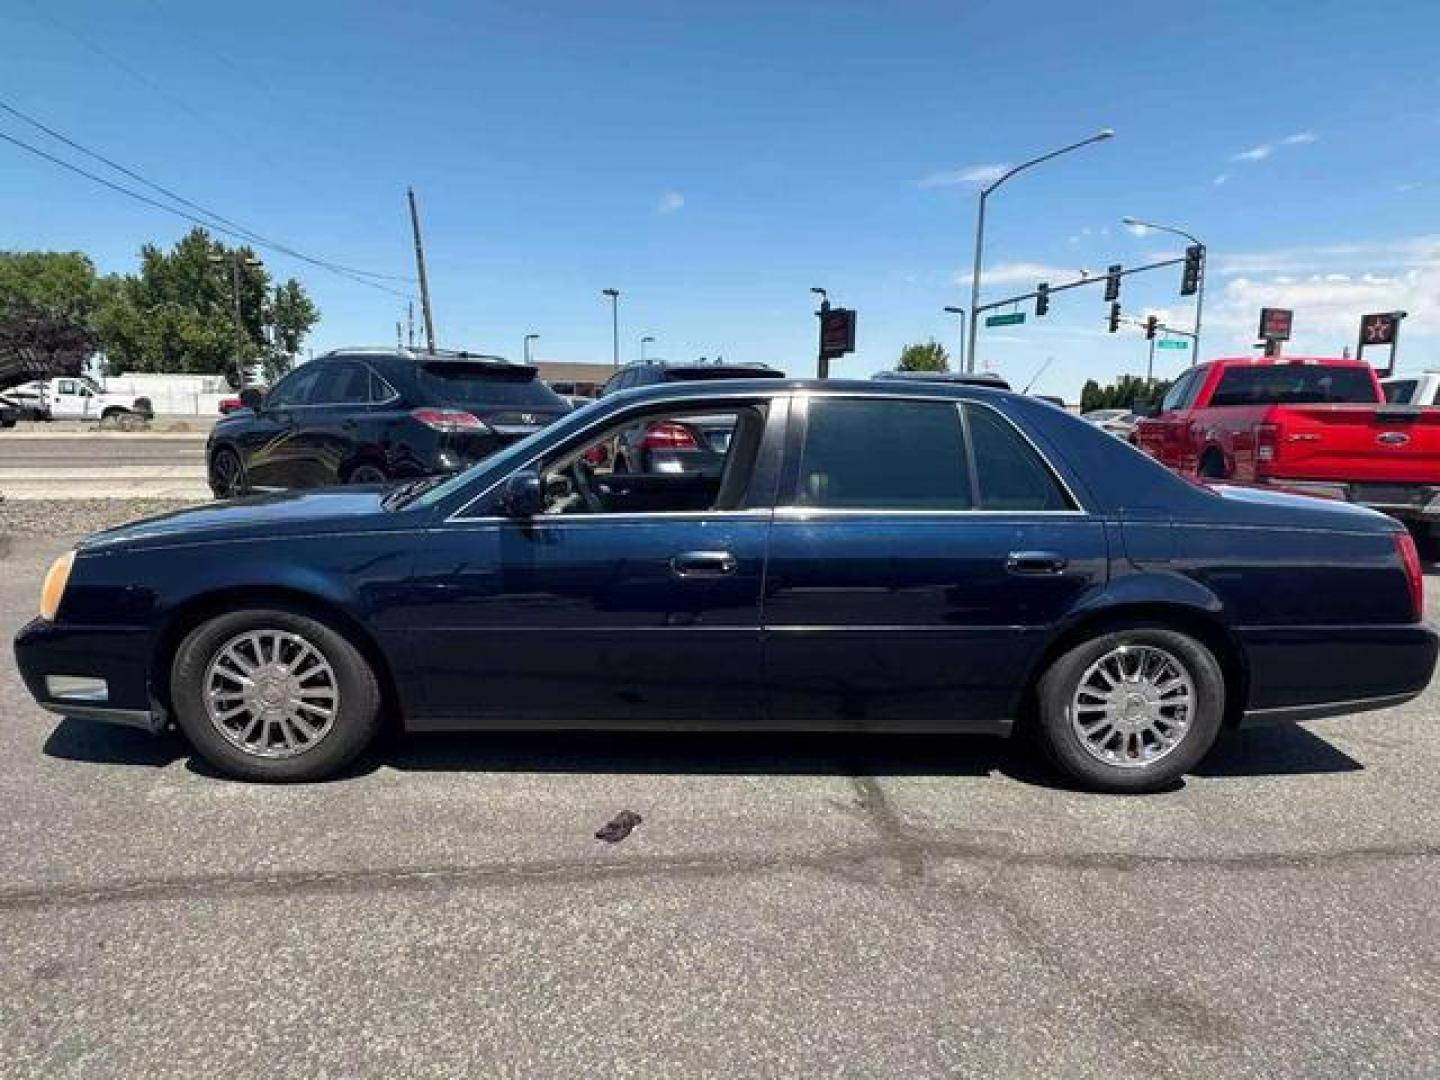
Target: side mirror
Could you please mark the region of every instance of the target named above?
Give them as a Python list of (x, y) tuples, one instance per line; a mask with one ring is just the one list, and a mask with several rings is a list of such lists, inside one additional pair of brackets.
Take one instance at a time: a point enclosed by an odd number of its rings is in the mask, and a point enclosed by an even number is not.
[(262, 406), (263, 396), (259, 390), (255, 388), (247, 388), (239, 392), (239, 400), (242, 407), (258, 412)]
[(1131, 410), (1137, 417), (1144, 418), (1152, 418), (1161, 414), (1162, 408), (1160, 403), (1153, 401), (1142, 401), (1138, 400), (1132, 403)]
[(546, 507), (545, 495), (538, 472), (532, 469), (524, 469), (513, 474), (506, 480), (500, 500), (500, 510), (506, 516), (516, 518), (528, 518), (541, 514)]

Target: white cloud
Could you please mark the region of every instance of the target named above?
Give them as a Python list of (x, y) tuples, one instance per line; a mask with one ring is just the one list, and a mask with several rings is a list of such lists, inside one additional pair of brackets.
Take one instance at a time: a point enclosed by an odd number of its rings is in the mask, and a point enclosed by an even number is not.
[(1281, 141), (1281, 145), (1291, 146), (1306, 145), (1315, 143), (1318, 139), (1318, 135), (1314, 131), (1305, 130), (1286, 137)]
[[(1042, 281), (1061, 282), (1080, 275), (1078, 270), (1044, 264), (1025, 262), (1003, 263), (982, 271), (981, 280), (982, 286), (1022, 284), (1031, 286)], [(956, 273), (953, 280), (956, 285), (970, 287), (971, 273)]]
[(1273, 147), (1265, 143), (1232, 155), (1229, 160), (1233, 162), (1257, 162), (1268, 158), (1273, 152)]
[(1395, 185), (1395, 191), (1402, 193), (1409, 192), (1421, 188), (1423, 185), (1419, 182), (1403, 182)]
[(980, 188), (990, 185), (1011, 167), (1004, 163), (970, 165), (956, 170), (938, 172), (927, 175), (916, 182), (917, 186), (922, 188), (960, 186)]
[(1222, 186), (1227, 183), (1230, 178), (1230, 173), (1220, 173), (1214, 177), (1213, 184), (1216, 186)]
[(661, 196), (655, 208), (655, 214), (666, 215), (674, 213), (684, 207), (686, 201), (684, 195), (675, 191), (668, 191)]

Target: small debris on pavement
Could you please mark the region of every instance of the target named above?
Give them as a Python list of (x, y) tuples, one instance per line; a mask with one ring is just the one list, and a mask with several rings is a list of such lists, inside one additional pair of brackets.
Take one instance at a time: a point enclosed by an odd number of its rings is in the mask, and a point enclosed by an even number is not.
[(641, 824), (642, 819), (639, 814), (629, 810), (623, 810), (594, 834), (596, 838), (611, 843), (618, 843), (628, 837), (635, 827)]

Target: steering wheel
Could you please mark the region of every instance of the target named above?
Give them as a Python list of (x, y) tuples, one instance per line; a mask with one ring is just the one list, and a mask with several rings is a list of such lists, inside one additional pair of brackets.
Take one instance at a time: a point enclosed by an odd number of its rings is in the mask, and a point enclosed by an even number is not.
[(593, 467), (581, 458), (577, 458), (570, 467), (569, 471), (575, 488), (587, 512), (594, 513), (604, 513), (607, 508), (595, 485)]

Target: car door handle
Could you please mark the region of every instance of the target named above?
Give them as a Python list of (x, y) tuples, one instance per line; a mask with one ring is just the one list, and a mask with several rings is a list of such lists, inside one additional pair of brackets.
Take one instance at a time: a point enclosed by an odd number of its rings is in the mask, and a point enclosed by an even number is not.
[(675, 555), (670, 561), (671, 573), (678, 577), (684, 578), (717, 577), (733, 574), (739, 565), (732, 553), (721, 551), (693, 551)]
[(1060, 573), (1067, 567), (1067, 560), (1059, 553), (1047, 551), (1016, 551), (1010, 553), (1007, 558), (1006, 567), (1008, 572), (1019, 575), (1047, 575)]

